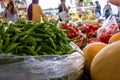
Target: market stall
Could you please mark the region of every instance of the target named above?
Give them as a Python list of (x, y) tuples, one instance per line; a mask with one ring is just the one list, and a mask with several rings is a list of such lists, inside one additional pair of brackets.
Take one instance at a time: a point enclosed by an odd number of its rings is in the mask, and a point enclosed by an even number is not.
[(94, 13), (94, 8), (89, 6), (85, 7), (81, 7), (83, 8), (83, 13), (81, 17), (77, 14), (77, 10), (76, 7), (69, 8), (74, 10), (68, 15), (72, 18), (66, 22), (65, 21), (61, 21), (59, 20), (59, 16), (57, 12), (53, 15), (49, 14), (48, 13), (58, 9), (57, 8), (53, 9), (46, 9), (42, 10), (46, 13), (47, 18), (42, 18), (42, 19), (41, 23), (33, 22), (28, 20), (22, 17), (26, 15), (27, 7), (26, 1), (20, 2), (19, 1), (15, 4), (19, 4), (17, 6), (19, 11), (20, 19), (16, 22), (5, 22), (1, 20), (0, 21), (0, 75), (1, 73), (0, 78), (2, 80), (116, 80), (114, 79), (120, 80), (119, 74), (120, 74), (119, 66), (120, 48), (120, 24), (117, 20), (115, 16), (111, 15), (108, 19), (100, 21), (96, 17)]

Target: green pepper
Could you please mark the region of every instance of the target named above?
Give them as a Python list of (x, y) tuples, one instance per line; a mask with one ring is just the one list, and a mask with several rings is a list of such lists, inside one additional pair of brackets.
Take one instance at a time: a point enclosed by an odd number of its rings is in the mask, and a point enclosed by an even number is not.
[(7, 53), (11, 51), (17, 47), (19, 43), (12, 43), (6, 48), (5, 52)]

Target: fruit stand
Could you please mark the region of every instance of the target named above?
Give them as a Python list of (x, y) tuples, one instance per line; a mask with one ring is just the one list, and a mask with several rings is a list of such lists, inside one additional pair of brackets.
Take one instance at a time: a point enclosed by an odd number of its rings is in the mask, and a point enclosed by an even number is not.
[[(53, 68), (52, 67), (54, 63), (55, 65), (54, 61), (59, 64), (59, 61), (62, 61), (60, 65), (56, 64), (57, 65), (55, 69), (59, 68), (58, 66), (62, 67), (63, 63), (67, 66), (63, 68), (68, 68), (68, 70), (78, 69), (78, 73), (74, 73), (79, 75), (75, 77), (75, 75), (68, 73), (72, 73), (75, 71), (66, 73), (67, 77), (65, 77), (65, 75), (61, 75), (60, 72), (59, 75), (55, 77), (57, 78), (55, 79), (66, 80), (90, 80), (91, 77), (89, 72), (92, 61), (99, 51), (103, 49), (108, 45), (120, 39), (119, 35), (119, 31), (113, 34), (117, 35), (117, 38), (113, 37), (111, 37), (107, 43), (105, 42), (101, 42), (96, 36), (96, 31), (102, 27), (102, 25), (98, 23), (94, 22), (95, 23), (89, 23), (83, 24), (79, 22), (78, 21), (76, 26), (71, 23), (61, 22), (59, 22), (59, 19), (57, 20), (54, 19), (52, 20), (43, 19), (43, 22), (39, 24), (37, 23), (33, 23), (33, 22), (22, 19), (21, 18), (18, 22), (14, 23), (11, 22), (7, 23), (1, 21), (0, 24), (1, 24), (0, 28), (1, 32), (0, 45), (0, 49), (1, 53), (6, 53), (4, 54), (0, 54), (0, 73), (2, 73), (5, 75), (0, 75), (1, 79), (5, 79), (5, 77), (7, 74), (2, 72), (13, 73), (13, 75), (9, 75), (6, 79), (8, 80), (8, 78), (14, 77), (12, 80), (15, 80), (14, 74), (18, 71), (19, 72), (23, 72), (22, 69), (28, 69), (32, 70), (33, 66), (35, 68), (32, 64), (35, 63), (35, 67), (37, 64), (41, 64), (41, 61), (49, 61), (49, 63), (44, 63), (42, 64), (48, 64), (48, 65), (45, 66), (49, 66), (48, 70)], [(74, 69), (69, 69), (67, 65), (73, 64), (79, 64), (75, 66), (70, 67)], [(40, 75), (38, 78), (35, 74), (35, 76), (31, 76), (31, 78), (35, 79), (41, 79)], [(25, 67), (19, 67), (16, 65), (21, 65), (23, 64), (23, 62)], [(54, 75), (51, 75), (45, 78), (53, 79), (52, 78), (54, 77), (50, 77)], [(75, 43), (73, 44), (72, 42), (72, 48), (69, 44), (71, 41)], [(85, 66), (84, 63), (84, 59), (90, 61), (88, 62), (85, 61)], [(23, 80), (27, 80), (28, 79), (24, 76)], [(41, 60), (40, 62), (36, 63), (36, 60)], [(9, 69), (12, 68), (9, 72), (6, 71)], [(50, 63), (52, 65), (51, 68), (50, 67), (49, 65)], [(21, 68), (20, 71), (19, 70), (15, 71), (19, 68)], [(22, 73), (17, 74), (22, 76)], [(9, 64), (9, 67), (5, 66)], [(16, 69), (14, 71), (10, 71), (14, 69)], [(31, 73), (27, 72), (27, 73), (32, 74), (34, 73)], [(36, 73), (43, 74), (39, 72), (38, 72)], [(17, 66), (15, 67), (13, 69), (13, 66)], [(37, 68), (41, 67), (43, 66), (37, 66), (39, 67)], [(83, 58), (82, 54), (83, 55), (85, 56)], [(54, 73), (54, 74), (58, 74), (59, 73)], [(91, 76), (94, 77), (94, 74)], [(69, 61), (68, 59), (70, 59), (70, 63)], [(58, 72), (60, 71), (62, 70), (58, 70)], [(25, 76), (29, 76), (31, 75), (27, 75)], [(91, 56), (92, 54), (92, 57), (88, 57)], [(65, 71), (61, 72), (64, 73), (64, 72)], [(22, 78), (17, 79), (18, 80)], [(76, 63), (74, 62), (77, 61)], [(20, 64), (17, 63), (19, 62)], [(63, 77), (65, 78), (60, 78)]]
[[(120, 67), (119, 63), (120, 51), (120, 23), (117, 22), (114, 16), (109, 16), (111, 17), (104, 21), (101, 24), (92, 12), (82, 14), (82, 17), (79, 17), (78, 14), (73, 12), (69, 15), (73, 18), (67, 22), (60, 21), (58, 15), (50, 16), (52, 15), (47, 15), (48, 18), (43, 18), (41, 23), (38, 23), (26, 20), (24, 17), (20, 17), (20, 19), (16, 22), (15, 23), (11, 22), (5, 22), (2, 20), (0, 20), (0, 75), (1, 73), (0, 78), (2, 80), (120, 80), (119, 73), (120, 75), (119, 67)], [(26, 10), (25, 6), (19, 9), (22, 10)], [(26, 11), (25, 14), (26, 16)]]

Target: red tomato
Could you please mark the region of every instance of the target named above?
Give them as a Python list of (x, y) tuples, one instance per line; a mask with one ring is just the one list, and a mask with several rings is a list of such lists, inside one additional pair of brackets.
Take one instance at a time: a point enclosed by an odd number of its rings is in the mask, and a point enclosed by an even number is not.
[(71, 33), (67, 33), (67, 35), (70, 39), (72, 36), (72, 34)]
[(101, 31), (101, 33), (103, 33), (107, 31), (105, 28), (102, 28)]
[(74, 37), (76, 36), (74, 32), (71, 32), (73, 38)]
[(100, 41), (106, 43), (108, 43), (108, 41), (106, 33), (101, 33), (100, 37)]
[(109, 28), (111, 29), (115, 29), (115, 24), (112, 24), (112, 26), (111, 24)]
[(77, 28), (75, 28), (78, 33), (79, 29), (78, 26)]
[(89, 26), (87, 26), (86, 25), (85, 30), (90, 30)]

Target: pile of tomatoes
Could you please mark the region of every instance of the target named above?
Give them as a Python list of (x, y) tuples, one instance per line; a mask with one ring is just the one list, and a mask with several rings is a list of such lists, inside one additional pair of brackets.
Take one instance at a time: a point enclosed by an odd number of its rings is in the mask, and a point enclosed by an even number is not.
[(77, 36), (79, 33), (79, 29), (78, 28), (73, 26), (72, 24), (62, 23), (60, 24), (60, 28), (66, 30), (68, 32), (66, 33), (69, 38), (73, 38)]
[(86, 33), (87, 37), (91, 37), (95, 35), (96, 35), (96, 31), (100, 28), (100, 25), (88, 24), (86, 24), (85, 29), (85, 35)]
[(109, 25), (111, 26), (101, 27), (98, 31), (98, 38), (99, 38), (101, 42), (108, 43), (109, 40), (112, 35), (117, 32), (117, 26), (114, 24)]

